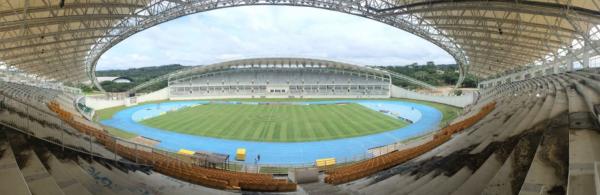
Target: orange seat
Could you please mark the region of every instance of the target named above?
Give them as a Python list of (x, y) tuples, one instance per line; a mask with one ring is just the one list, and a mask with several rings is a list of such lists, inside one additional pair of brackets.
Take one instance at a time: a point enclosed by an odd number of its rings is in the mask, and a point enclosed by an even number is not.
[(70, 112), (61, 109), (59, 104), (51, 101), (48, 105), (49, 109), (57, 113), (60, 119), (79, 131), (95, 139), (109, 150), (125, 158), (151, 164), (155, 170), (167, 175), (196, 184), (219, 189), (237, 189), (281, 192), (296, 191), (296, 184), (290, 183), (286, 180), (274, 179), (271, 174), (244, 173), (197, 167), (188, 162), (182, 162), (172, 156), (168, 156), (162, 153), (142, 151), (122, 145), (116, 143), (112, 137), (104, 129), (97, 129), (75, 120)]
[(325, 183), (338, 184), (349, 182), (398, 165), (423, 154), (441, 145), (450, 139), (452, 135), (470, 127), (480, 120), (492, 111), (495, 106), (495, 102), (492, 102), (481, 109), (478, 113), (471, 117), (443, 128), (437, 133), (433, 135), (433, 140), (432, 140), (421, 145), (399, 151), (392, 152), (370, 159), (356, 163), (335, 168), (326, 172)]

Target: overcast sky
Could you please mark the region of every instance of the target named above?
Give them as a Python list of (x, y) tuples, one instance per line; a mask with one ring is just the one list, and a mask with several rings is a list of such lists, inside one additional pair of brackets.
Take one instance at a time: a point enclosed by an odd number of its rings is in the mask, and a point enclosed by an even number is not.
[(209, 64), (229, 60), (258, 57), (303, 57), (334, 60), (364, 65), (403, 65), (415, 62), (422, 64), (431, 60), (438, 64), (455, 62), (451, 56), (435, 45), (414, 35), (384, 24), (356, 16), (325, 10), (310, 8), (275, 6), (248, 6), (242, 7), (221, 9), (183, 17), (151, 28), (134, 35), (112, 48), (101, 57), (98, 66), (98, 70), (121, 69), (169, 64), (196, 65)]

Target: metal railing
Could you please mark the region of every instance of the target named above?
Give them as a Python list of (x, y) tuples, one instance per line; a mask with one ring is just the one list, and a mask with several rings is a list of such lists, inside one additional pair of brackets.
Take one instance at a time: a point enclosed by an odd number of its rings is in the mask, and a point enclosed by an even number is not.
[[(16, 130), (28, 135), (58, 146), (82, 153), (87, 154), (91, 157), (100, 158), (133, 165), (138, 165), (151, 166), (148, 164), (143, 164), (131, 159), (127, 160), (114, 153), (110, 152), (107, 148), (94, 142), (91, 136), (84, 135), (69, 127), (59, 118), (54, 114), (31, 105), (9, 94), (0, 92), (1, 97), (0, 108), (0, 112), (8, 112), (8, 116), (0, 118), (0, 125)], [(121, 145), (144, 150), (144, 149), (159, 153), (163, 152), (152, 147), (131, 142), (113, 136), (114, 143)]]
[[(350, 157), (339, 159), (337, 157), (335, 165), (318, 167), (314, 162), (306, 163), (273, 164), (265, 163), (260, 163), (260, 162), (256, 164), (249, 162), (248, 163), (235, 161), (230, 162), (229, 170), (234, 171), (247, 172), (248, 170), (243, 168), (246, 166), (254, 166), (257, 172), (261, 173), (280, 174), (287, 174), (289, 170), (297, 168), (317, 168), (321, 171), (326, 171), (350, 164), (357, 163), (398, 150), (404, 149), (408, 146), (405, 142), (408, 140), (400, 140), (400, 141), (370, 149), (361, 154), (358, 154)], [(427, 139), (426, 136), (433, 135), (433, 133), (437, 132), (437, 129), (428, 131), (418, 135), (412, 138), (422, 138)]]
[[(33, 107), (27, 106), (26, 109), (29, 116), (25, 118), (21, 117), (11, 119), (5, 118), (0, 118), (0, 125), (2, 130), (9, 128), (15, 130), (51, 144), (67, 149), (88, 155), (93, 158), (99, 158), (127, 164), (149, 166), (148, 164), (143, 164), (126, 160), (115, 155), (106, 155), (105, 151), (101, 149), (99, 145), (93, 143), (90, 137), (76, 135), (76, 134), (64, 127), (64, 123), (59, 124), (57, 129), (50, 129), (56, 132), (46, 132), (41, 128), (34, 128), (36, 122), (32, 121), (31, 122), (29, 112), (37, 112), (38, 117), (40, 117), (40, 112), (43, 117), (53, 117), (43, 111)], [(5, 110), (11, 112), (7, 106), (1, 106), (0, 112)], [(114, 143), (128, 142), (117, 138)], [(68, 140), (69, 138), (78, 139), (78, 140)], [(6, 103), (6, 96), (2, 101)], [(80, 144), (73, 144), (78, 141)], [(46, 124), (47, 127), (52, 125)], [(17, 113), (10, 113), (15, 114), (20, 115)], [(41, 120), (37, 122), (40, 123)], [(49, 119), (47, 118), (43, 120)]]
[(74, 99), (73, 105), (77, 110), (78, 112), (84, 116), (87, 120), (92, 121), (93, 121), (94, 116), (95, 114), (95, 110), (86, 106), (85, 101), (86, 96), (79, 96)]

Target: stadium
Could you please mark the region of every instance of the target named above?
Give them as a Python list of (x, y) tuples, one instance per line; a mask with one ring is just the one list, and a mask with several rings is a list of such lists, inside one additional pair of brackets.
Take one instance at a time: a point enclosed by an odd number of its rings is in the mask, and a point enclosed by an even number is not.
[[(33, 1), (0, 0), (0, 154), (0, 194), (600, 194), (600, 37), (600, 3), (594, 0), (548, 1), (343, 1), (234, 1), (155, 0), (74, 1), (66, 0)], [(453, 90), (459, 87), (468, 74), (480, 78), (475, 91), (458, 95), (426, 93), (439, 88), (421, 80), (386, 69), (325, 59), (274, 57), (229, 60), (207, 65), (188, 67), (159, 76), (121, 93), (106, 93), (95, 75), (99, 58), (117, 44), (146, 29), (187, 15), (225, 8), (256, 5), (312, 7), (359, 16), (387, 24), (418, 36), (436, 45), (454, 58), (460, 75)], [(91, 82), (103, 94), (94, 96), (85, 94), (73, 84)], [(398, 79), (427, 90), (414, 91), (393, 84)], [(137, 92), (159, 83), (167, 83), (166, 87), (147, 93)]]
[[(277, 165), (279, 173), (287, 173), (285, 167), (312, 166), (317, 159), (335, 158), (339, 163), (373, 156), (373, 149), (429, 133), (437, 128), (442, 121), (442, 113), (434, 107), (399, 100), (389, 101), (390, 96), (403, 92), (391, 83), (392, 76), (385, 71), (337, 62), (302, 58), (263, 58), (230, 61), (211, 65), (192, 67), (149, 82), (156, 82), (162, 79), (168, 80), (168, 87), (152, 93), (125, 99), (126, 109), (97, 110), (98, 115), (109, 115), (100, 120), (102, 124), (160, 142), (159, 147), (175, 151), (184, 150), (213, 152), (234, 157), (236, 148), (244, 148), (248, 157), (261, 156), (261, 164)], [(98, 108), (106, 103), (101, 100), (86, 97), (86, 104)], [(449, 110), (455, 107), (439, 105)]]

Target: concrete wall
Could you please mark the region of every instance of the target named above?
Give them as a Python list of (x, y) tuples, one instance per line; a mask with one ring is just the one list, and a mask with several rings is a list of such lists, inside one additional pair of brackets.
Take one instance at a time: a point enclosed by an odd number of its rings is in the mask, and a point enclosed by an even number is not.
[(154, 101), (165, 100), (169, 98), (169, 93), (168, 95), (169, 90), (168, 88), (164, 88), (162, 89), (157, 91), (137, 97), (138, 104), (139, 103), (151, 101)]
[[(96, 110), (120, 106), (127, 105), (127, 98), (125, 99), (109, 99), (103, 98), (104, 96), (100, 97), (86, 97), (85, 102), (86, 106), (90, 107)], [(167, 100), (168, 98), (168, 88), (163, 88), (163, 89), (147, 94), (137, 97), (137, 103), (141, 103), (151, 101)]]
[[(471, 93), (467, 93), (461, 96), (434, 96), (411, 91), (395, 86), (391, 86), (391, 97), (421, 100), (446, 104), (459, 107), (464, 107), (472, 103), (474, 99), (474, 95)], [(137, 97), (137, 103), (141, 103), (151, 101), (156, 101), (169, 99), (174, 100), (210, 99), (242, 98), (252, 98), (252, 96), (227, 96), (219, 97), (221, 96), (201, 97), (187, 97), (169, 98), (168, 87), (160, 90)], [(96, 110), (126, 105), (126, 99), (110, 100), (100, 98), (86, 97), (86, 106), (90, 107)], [(306, 96), (303, 98), (388, 98), (385, 96), (378, 96), (362, 97), (358, 96), (354, 97), (346, 96), (335, 97), (329, 96)], [(278, 97), (274, 96), (266, 96), (269, 98), (289, 98), (286, 96), (282, 96)], [(253, 98), (260, 98), (257, 96)]]
[(473, 103), (474, 99), (474, 93), (467, 93), (460, 96), (435, 96), (424, 94), (419, 93), (407, 90), (396, 86), (391, 86), (391, 97), (396, 98), (402, 98), (420, 100), (435, 102), (455, 106), (460, 107), (464, 107), (468, 105)]
[(85, 103), (86, 105), (87, 106), (96, 110), (104, 109), (107, 108), (120, 106), (125, 105), (125, 100), (122, 99), (118, 100), (114, 100), (106, 99), (95, 97), (86, 97)]

